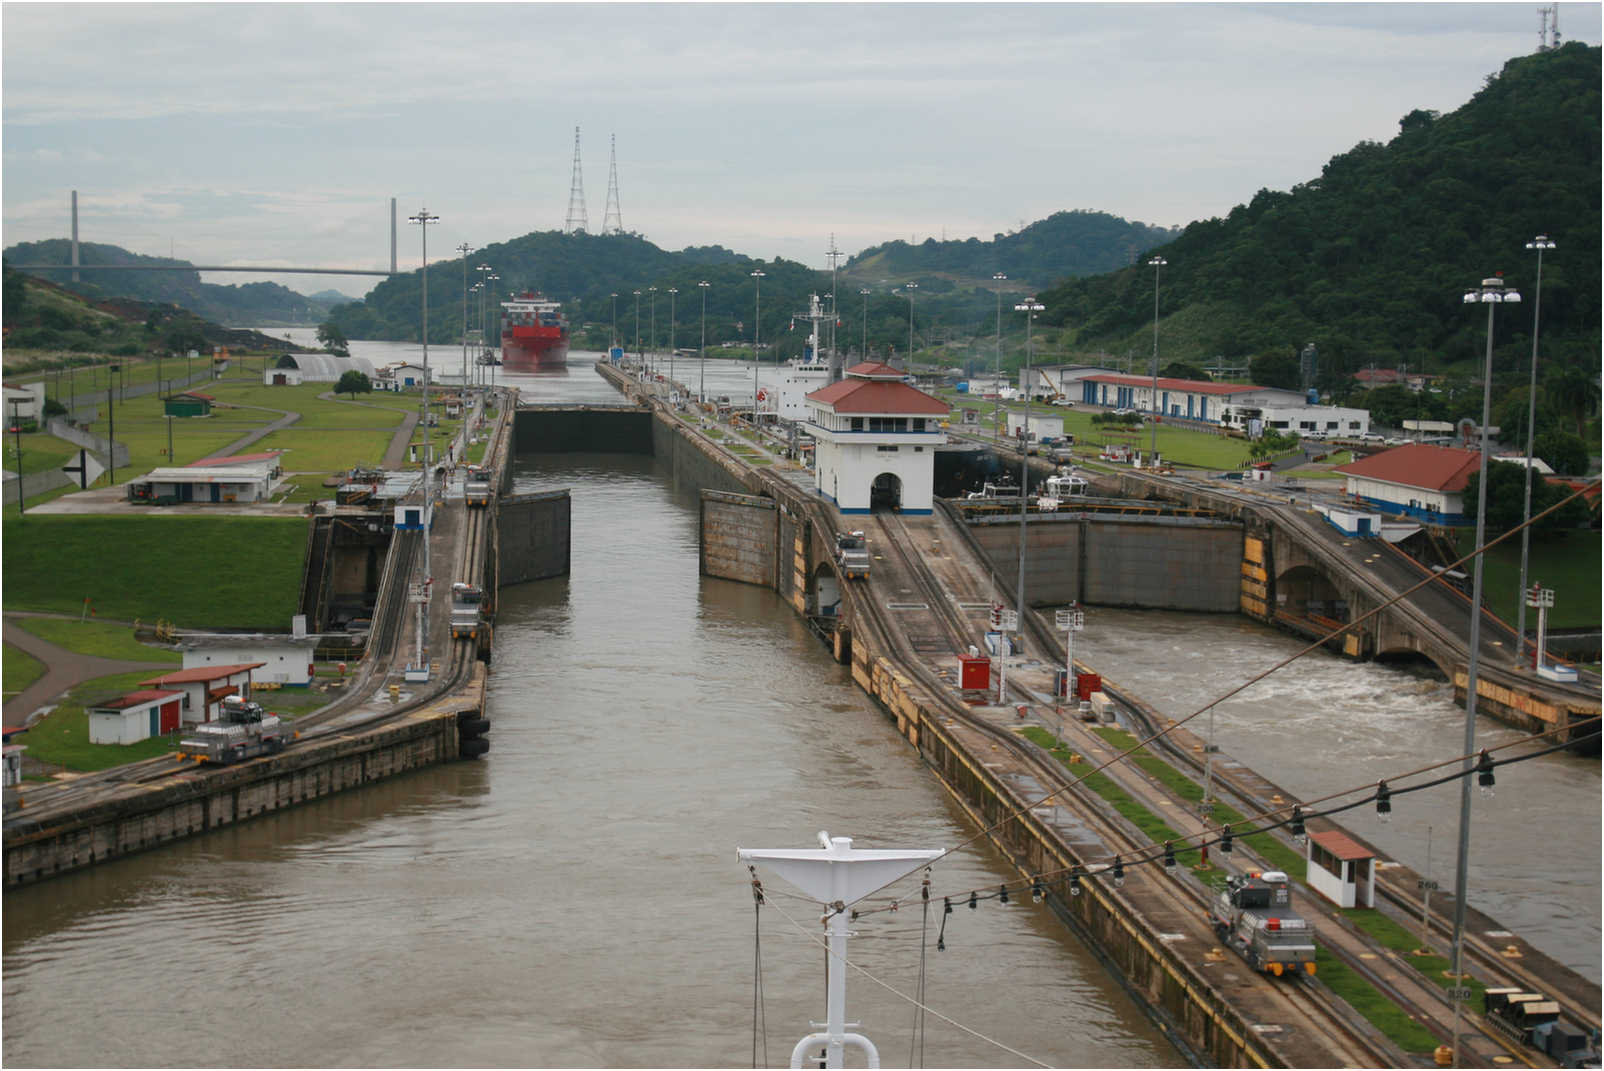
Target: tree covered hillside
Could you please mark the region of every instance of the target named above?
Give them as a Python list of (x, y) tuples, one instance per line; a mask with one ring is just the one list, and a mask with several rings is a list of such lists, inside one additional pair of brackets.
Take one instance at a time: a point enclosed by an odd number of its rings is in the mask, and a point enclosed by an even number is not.
[[(1526, 376), (1537, 260), (1523, 246), (1541, 232), (1559, 244), (1543, 261), (1541, 336), (1545, 376), (1592, 376), (1590, 392), (1596, 396), (1600, 349), (1600, 49), (1572, 42), (1555, 51), (1513, 59), (1461, 108), (1446, 116), (1417, 110), (1401, 118), (1399, 134), (1385, 145), (1368, 141), (1329, 161), (1321, 175), (1287, 192), (1264, 190), (1225, 217), (1192, 223), (1177, 240), (1155, 251), (1167, 260), (1160, 282), (1160, 331), (1165, 358), (1202, 362), (1217, 355), (1255, 361), (1254, 368), (1284, 371), (1305, 342), (1318, 346), (1321, 386), (1344, 394), (1353, 371), (1371, 365), (1479, 375), (1486, 321), (1484, 311), (1463, 306), (1462, 292), (1497, 271), (1526, 294), (1527, 304), (1503, 307), (1496, 333), (1497, 374)], [(1046, 322), (1063, 326), (1073, 351), (1124, 350), (1151, 336), (1155, 269), (1141, 265), (1103, 276), (1067, 282), (1043, 294)]]
[(847, 260), (843, 270), (849, 278), (866, 280), (887, 276), (911, 278), (923, 273), (941, 273), (989, 287), (992, 274), (1002, 272), (1012, 279), (1042, 288), (1062, 279), (1110, 271), (1131, 265), (1140, 254), (1177, 236), (1181, 231), (1129, 221), (1103, 212), (1077, 210), (1059, 212), (1015, 232), (995, 235), (992, 240), (937, 241), (931, 238), (915, 246), (899, 240), (871, 247)]
[[(178, 305), (201, 318), (232, 326), (314, 323), (327, 313), (327, 306), (278, 284), (264, 282), (222, 285), (203, 283), (188, 261), (137, 254), (115, 245), (80, 243), (80, 264), (177, 265), (181, 270), (92, 271), (80, 273), (80, 282), (71, 282), (71, 267), (36, 271), (32, 274), (92, 300), (125, 298), (148, 303)], [(71, 264), (71, 242), (66, 238), (12, 245), (3, 252), (6, 264)]]

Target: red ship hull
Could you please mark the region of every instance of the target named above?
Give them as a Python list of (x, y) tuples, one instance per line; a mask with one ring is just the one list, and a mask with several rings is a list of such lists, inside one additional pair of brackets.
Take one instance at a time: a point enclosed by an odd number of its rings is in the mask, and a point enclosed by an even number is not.
[(568, 342), (566, 329), (547, 329), (537, 328), (526, 333), (526, 329), (516, 329), (502, 334), (502, 364), (505, 371), (529, 371), (562, 367), (566, 365)]

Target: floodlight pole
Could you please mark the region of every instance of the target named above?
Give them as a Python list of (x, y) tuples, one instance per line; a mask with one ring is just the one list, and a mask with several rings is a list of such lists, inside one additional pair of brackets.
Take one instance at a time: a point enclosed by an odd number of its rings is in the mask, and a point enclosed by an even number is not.
[(424, 443), (423, 458), (423, 549), (424, 605), (420, 606), (419, 629), (419, 644), (425, 649), (428, 645), (428, 628), (427, 597), (430, 592), (428, 586), (431, 575), (430, 540), (433, 504), (430, 472), (432, 441), (429, 426), (429, 372), (427, 327), (428, 323), (427, 256), (427, 226), (439, 222), (440, 217), (429, 214), (425, 208), (420, 208), (420, 213), (409, 218), (409, 222), (420, 225), (422, 236), (421, 304), (421, 333), (423, 358), (422, 417)]
[(762, 865), (824, 906), (828, 925), (826, 1030), (804, 1036), (793, 1049), (789, 1067), (801, 1068), (806, 1054), (824, 1048), (826, 1069), (844, 1068), (844, 1047), (849, 1044), (863, 1050), (870, 1068), (880, 1068), (878, 1051), (866, 1035), (846, 1032), (846, 951), (850, 907), (868, 895), (946, 854), (942, 849), (908, 850), (853, 850), (851, 838), (833, 837), (822, 831), (818, 834), (822, 849), (738, 850), (738, 859), (749, 866)]

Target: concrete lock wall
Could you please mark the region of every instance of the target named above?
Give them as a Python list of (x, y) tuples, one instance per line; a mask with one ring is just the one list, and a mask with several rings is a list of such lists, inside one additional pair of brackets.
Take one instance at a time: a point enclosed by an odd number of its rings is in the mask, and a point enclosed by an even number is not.
[(513, 446), (515, 454), (595, 452), (652, 454), (652, 414), (649, 410), (614, 406), (564, 407), (536, 407), (518, 408), (514, 416)]
[(701, 497), (700, 520), (701, 572), (706, 575), (776, 588), (778, 575), (779, 517), (777, 506), (773, 499), (704, 490)]
[[(31, 829), (16, 823), (8, 830), (4, 851), (6, 885), (24, 884), (211, 830), (399, 774), (460, 757), (456, 709), (415, 714), (371, 733), (296, 744), (283, 753), (191, 779), (169, 781), (157, 790), (83, 808), (67, 817)], [(482, 710), (482, 675), (465, 705)]]
[[(1080, 601), (1088, 604), (1204, 612), (1237, 612), (1241, 597), (1239, 573), (1243, 554), (1243, 531), (1240, 523), (1202, 518), (1036, 515), (1027, 523), (1026, 588), (1031, 603), (1049, 605)], [(1013, 590), (1018, 582), (1018, 518), (977, 520), (968, 525), (975, 542), (994, 567), (1004, 590)]]
[(571, 547), (571, 493), (564, 489), (556, 491), (504, 496), (496, 498), (497, 520), (497, 581), (504, 585), (565, 575), (570, 571)]

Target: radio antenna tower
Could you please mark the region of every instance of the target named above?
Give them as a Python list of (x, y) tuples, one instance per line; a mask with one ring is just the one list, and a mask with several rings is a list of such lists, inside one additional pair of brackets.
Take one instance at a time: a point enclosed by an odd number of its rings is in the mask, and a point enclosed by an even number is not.
[(570, 200), (565, 226), (566, 233), (586, 232), (588, 226), (588, 221), (582, 184), (582, 174), (580, 148), (580, 127), (575, 127), (575, 141)]
[(623, 234), (619, 201), (616, 161), (616, 135), (610, 135), (611, 149), (609, 183), (602, 234)]
[(1558, 4), (1548, 7), (1540, 8), (1539, 52), (1550, 51), (1558, 48), (1560, 43), (1560, 36), (1558, 16)]

